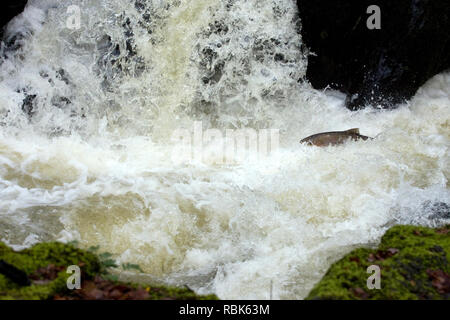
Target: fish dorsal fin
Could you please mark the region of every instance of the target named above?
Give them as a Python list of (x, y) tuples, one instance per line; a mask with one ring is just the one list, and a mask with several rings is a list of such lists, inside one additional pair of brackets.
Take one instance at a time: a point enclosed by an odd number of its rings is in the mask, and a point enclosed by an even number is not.
[(356, 134), (360, 134), (359, 129), (360, 128), (354, 128), (350, 129), (346, 131), (347, 133)]

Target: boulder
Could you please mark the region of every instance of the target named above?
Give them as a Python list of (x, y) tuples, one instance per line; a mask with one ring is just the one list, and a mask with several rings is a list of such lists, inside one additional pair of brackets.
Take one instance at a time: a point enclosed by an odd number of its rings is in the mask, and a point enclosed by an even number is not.
[[(143, 272), (138, 266), (130, 263), (122, 264), (121, 269), (115, 263), (110, 252), (96, 253), (100, 247), (93, 246), (86, 250), (76, 247), (76, 242), (66, 244), (57, 242), (41, 243), (36, 244), (29, 248), (20, 251), (16, 251), (0, 241), (0, 301), (7, 300), (127, 300), (217, 300), (216, 295), (198, 295), (187, 287), (179, 288), (156, 285), (120, 282), (116, 274), (109, 273), (113, 267), (118, 272), (133, 270)], [(69, 266), (79, 266), (81, 273), (81, 288), (76, 290), (68, 290), (67, 283), (72, 273), (67, 272)]]
[[(377, 249), (365, 248), (355, 249), (331, 266), (323, 278), (310, 292), (306, 300), (450, 300), (450, 265), (448, 259), (450, 252), (450, 225), (445, 226), (435, 229), (405, 225), (391, 227), (384, 235)], [(377, 272), (379, 277), (377, 282), (376, 276)]]
[(3, 38), (3, 33), (4, 29), (10, 20), (19, 14), (22, 13), (28, 1), (26, 0), (3, 0), (2, 3), (2, 12), (0, 16), (0, 39)]
[[(340, 90), (348, 95), (347, 107), (353, 110), (362, 108), (369, 104), (389, 108), (412, 97), (420, 86), (433, 76), (450, 68), (450, 1), (445, 0), (314, 0), (297, 0), (302, 26), (302, 39), (311, 54), (308, 61), (307, 78), (316, 89), (331, 88)], [(367, 13), (370, 5), (377, 5), (380, 9), (381, 29), (368, 29), (367, 20), (372, 17), (374, 12)]]

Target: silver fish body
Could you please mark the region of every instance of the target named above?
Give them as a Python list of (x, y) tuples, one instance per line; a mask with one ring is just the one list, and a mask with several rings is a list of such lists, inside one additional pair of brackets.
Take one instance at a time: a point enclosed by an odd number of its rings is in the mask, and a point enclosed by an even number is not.
[(305, 143), (309, 145), (322, 146), (326, 146), (343, 144), (350, 139), (356, 141), (361, 139), (363, 140), (372, 139), (372, 138), (360, 134), (358, 128), (354, 128), (344, 131), (339, 131), (325, 132), (312, 135), (301, 140), (300, 143)]

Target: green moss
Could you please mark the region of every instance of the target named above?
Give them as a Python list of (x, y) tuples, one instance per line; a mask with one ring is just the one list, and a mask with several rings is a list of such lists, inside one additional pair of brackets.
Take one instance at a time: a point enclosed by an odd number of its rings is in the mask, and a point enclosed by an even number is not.
[(12, 299), (27, 300), (44, 300), (48, 299), (52, 297), (57, 293), (66, 291), (66, 283), (68, 275), (61, 272), (57, 278), (45, 285), (33, 285), (25, 287), (20, 287), (16, 285), (9, 282), (6, 287), (6, 291), (0, 290), (0, 300), (8, 300)]
[[(332, 265), (324, 277), (312, 290), (306, 299), (370, 299), (381, 300), (392, 299), (396, 300), (417, 299), (449, 299), (448, 292), (443, 292), (435, 281), (440, 281), (433, 278), (432, 272), (443, 272), (447, 278), (449, 272), (450, 238), (448, 232), (448, 227), (437, 229), (409, 226), (396, 226), (387, 231), (383, 237), (377, 251), (363, 248), (352, 251), (339, 261)], [(381, 270), (381, 289), (368, 290), (367, 285), (367, 280), (370, 275), (366, 270), (370, 265), (378, 265)]]
[[(52, 264), (58, 267), (62, 267), (66, 268), (72, 265), (80, 265), (84, 277), (90, 278), (100, 271), (101, 267), (98, 259), (94, 254), (78, 249), (71, 245), (53, 242), (55, 243), (42, 243), (19, 252), (15, 252), (4, 244), (0, 242), (0, 259), (10, 264), (23, 271), (29, 276), (39, 269), (44, 268)], [(4, 276), (0, 274), (0, 299), (18, 299), (35, 300), (48, 299), (56, 293), (67, 291), (67, 278), (71, 275), (66, 273), (64, 268), (64, 271), (59, 272), (56, 278), (45, 284), (34, 284), (30, 286), (20, 287), (9, 280)]]
[[(34, 281), (30, 286), (19, 286), (0, 273), (0, 300), (9, 300), (13, 299), (26, 300), (41, 300), (52, 299), (56, 295), (70, 297), (76, 292), (67, 290), (67, 280), (70, 275), (66, 273), (67, 267), (74, 265), (78, 265), (82, 271), (82, 276), (83, 280), (91, 280), (99, 277), (104, 279), (108, 279), (107, 268), (115, 264), (111, 262), (110, 255), (106, 253), (101, 254), (97, 254), (91, 251), (78, 249), (74, 245), (58, 243), (42, 243), (18, 252), (14, 251), (3, 243), (0, 242), (0, 259), (26, 273), (29, 277), (33, 275), (40, 274), (38, 271), (42, 268), (47, 268), (52, 264), (52, 270), (57, 270), (55, 275), (51, 280), (42, 275), (42, 281)], [(218, 298), (212, 295), (206, 296), (199, 296), (189, 289), (172, 288), (162, 286), (146, 287), (150, 299), (205, 300), (213, 300)], [(143, 287), (137, 284), (126, 284), (115, 281), (110, 281), (111, 285), (122, 285), (134, 288)]]
[(58, 266), (82, 265), (85, 272), (89, 275), (93, 275), (100, 270), (100, 264), (97, 258), (94, 254), (76, 248), (71, 245), (53, 242), (55, 243), (44, 243), (38, 244), (28, 249), (18, 252), (14, 251), (2, 243), (0, 243), (0, 259), (12, 265), (28, 274), (30, 274), (37, 269), (45, 267), (51, 264)]

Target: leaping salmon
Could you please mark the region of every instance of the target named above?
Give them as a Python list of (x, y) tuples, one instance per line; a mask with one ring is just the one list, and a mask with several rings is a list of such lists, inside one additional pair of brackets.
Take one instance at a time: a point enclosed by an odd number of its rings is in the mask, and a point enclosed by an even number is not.
[(300, 143), (305, 143), (309, 145), (322, 146), (326, 146), (342, 144), (346, 142), (349, 139), (356, 141), (360, 139), (364, 140), (371, 139), (370, 137), (359, 134), (359, 128), (354, 128), (344, 131), (340, 131), (326, 132), (312, 135), (301, 140)]

